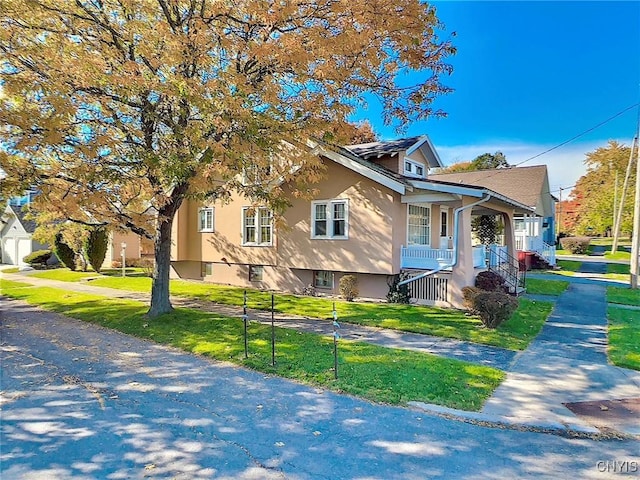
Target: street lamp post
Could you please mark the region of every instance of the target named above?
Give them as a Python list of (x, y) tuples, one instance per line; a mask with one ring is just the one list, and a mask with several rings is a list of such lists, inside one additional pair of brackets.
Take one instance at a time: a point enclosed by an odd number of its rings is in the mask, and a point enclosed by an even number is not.
[(126, 242), (122, 242), (121, 244), (122, 270), (122, 277), (125, 277), (126, 273), (125, 274), (126, 260), (126, 246), (127, 246)]

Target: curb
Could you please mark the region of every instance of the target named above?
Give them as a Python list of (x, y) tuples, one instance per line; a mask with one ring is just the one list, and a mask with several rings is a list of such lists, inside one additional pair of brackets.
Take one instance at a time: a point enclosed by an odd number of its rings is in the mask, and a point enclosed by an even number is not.
[(415, 401), (410, 401), (408, 406), (446, 419), (481, 425), (492, 428), (497, 428), (544, 433), (549, 433), (568, 437), (589, 438), (600, 437), (609, 439), (613, 437), (622, 438), (632, 438), (637, 439), (640, 435), (640, 431), (602, 430), (591, 426), (578, 423), (565, 423), (556, 421), (533, 418), (527, 419), (487, 414), (454, 409), (433, 404)]

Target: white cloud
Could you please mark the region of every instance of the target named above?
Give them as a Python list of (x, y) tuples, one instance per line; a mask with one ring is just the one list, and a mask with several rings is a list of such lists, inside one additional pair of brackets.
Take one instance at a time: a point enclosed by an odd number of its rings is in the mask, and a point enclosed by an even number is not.
[[(563, 189), (562, 196), (565, 200), (578, 179), (586, 173), (586, 167), (584, 163), (586, 153), (607, 145), (608, 139), (599, 141), (577, 142), (563, 146), (522, 164), (522, 166), (547, 165), (551, 192), (557, 197), (561, 186)], [(504, 153), (509, 163), (513, 165), (518, 164), (555, 146), (551, 145), (508, 141), (504, 142), (489, 142), (482, 144), (446, 146), (436, 145), (437, 150), (444, 164), (448, 165), (464, 161), (469, 161), (486, 152), (493, 153), (497, 151)], [(630, 144), (629, 140), (620, 139), (619, 143)]]

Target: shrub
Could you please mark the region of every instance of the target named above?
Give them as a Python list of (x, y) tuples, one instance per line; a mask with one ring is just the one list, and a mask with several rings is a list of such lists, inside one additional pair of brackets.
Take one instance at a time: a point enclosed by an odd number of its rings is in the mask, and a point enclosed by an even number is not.
[(89, 233), (84, 246), (85, 252), (88, 262), (95, 271), (99, 273), (106, 256), (109, 240), (109, 232), (104, 228), (94, 228)]
[(397, 285), (401, 282), (409, 278), (409, 274), (405, 272), (388, 277), (387, 283), (389, 287), (389, 291), (387, 295), (387, 299), (388, 303), (410, 304), (410, 293), (409, 286), (405, 284), (401, 286)]
[(479, 288), (471, 286), (467, 286), (462, 289), (463, 299), (463, 304), (469, 311), (474, 311), (474, 300), (477, 295), (484, 291)]
[(152, 277), (155, 263), (154, 260), (155, 259), (142, 257), (136, 261), (134, 266), (142, 269), (143, 273), (148, 277)]
[(488, 328), (494, 329), (509, 318), (514, 313), (518, 306), (518, 300), (504, 292), (494, 291), (492, 292), (479, 292), (473, 299), (473, 311), (479, 315), (484, 326)]
[(359, 293), (358, 286), (358, 280), (356, 276), (352, 275), (345, 275), (340, 278), (339, 285), (339, 290), (340, 294), (345, 300), (349, 301), (353, 301), (357, 297)]
[(115, 269), (116, 268), (121, 268), (122, 266), (122, 262), (120, 261), (115, 260), (111, 262), (111, 267)]
[(48, 260), (52, 257), (52, 250), (38, 250), (29, 254), (23, 258), (23, 261), (33, 267), (41, 267), (46, 266)]
[(317, 295), (317, 291), (315, 287), (311, 284), (310, 284), (305, 287), (304, 287), (302, 291), (302, 295), (316, 297)]
[(62, 264), (66, 267), (73, 271), (76, 270), (75, 252), (68, 244), (64, 242), (62, 232), (58, 232), (55, 237), (54, 244), (54, 250), (56, 255)]
[(590, 242), (590, 238), (586, 237), (567, 237), (559, 239), (563, 250), (567, 250), (574, 254), (586, 254), (588, 251), (588, 247)]
[(504, 278), (497, 273), (493, 271), (483, 271), (477, 275), (475, 282), (475, 286), (480, 289), (486, 291), (497, 291), (506, 292), (507, 290)]

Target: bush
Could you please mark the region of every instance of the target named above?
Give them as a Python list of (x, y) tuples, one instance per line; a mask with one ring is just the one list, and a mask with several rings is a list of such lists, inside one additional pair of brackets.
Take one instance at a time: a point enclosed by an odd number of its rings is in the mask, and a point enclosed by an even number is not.
[(99, 273), (104, 262), (109, 242), (109, 232), (104, 228), (94, 228), (89, 233), (84, 246), (86, 256), (89, 264), (91, 265), (95, 272)]
[(153, 258), (142, 257), (136, 261), (134, 266), (142, 269), (146, 277), (152, 277), (155, 263)]
[(357, 297), (359, 293), (358, 286), (358, 280), (356, 276), (352, 275), (345, 275), (340, 278), (339, 285), (339, 290), (340, 294), (345, 300), (349, 301), (353, 301)]
[(315, 287), (311, 284), (308, 285), (302, 289), (302, 295), (314, 297), (318, 296), (317, 295), (317, 291)]
[(484, 291), (479, 288), (471, 286), (467, 286), (462, 289), (463, 299), (463, 304), (469, 311), (474, 311), (474, 300), (477, 295)]
[(508, 320), (518, 307), (518, 301), (513, 297), (505, 293), (497, 291), (491, 292), (479, 292), (473, 299), (473, 309), (480, 317), (482, 322), (485, 327), (493, 329), (497, 327), (505, 321)]
[(507, 292), (508, 290), (505, 285), (505, 279), (497, 273), (493, 271), (483, 271), (477, 275), (475, 282), (475, 286), (480, 289), (486, 291), (490, 292), (494, 291)]
[(56, 255), (62, 264), (66, 267), (73, 271), (77, 270), (76, 269), (76, 263), (75, 259), (76, 255), (73, 249), (69, 245), (64, 242), (62, 232), (58, 232), (55, 237), (54, 244), (54, 250)]
[(590, 238), (586, 237), (566, 237), (560, 239), (560, 243), (563, 250), (567, 250), (574, 254), (584, 254), (588, 253), (588, 247), (590, 242)]
[(397, 285), (401, 282), (409, 278), (409, 274), (405, 272), (388, 277), (387, 283), (389, 287), (389, 291), (387, 295), (387, 299), (388, 303), (410, 304), (410, 293), (409, 286), (405, 284), (401, 286)]
[(33, 267), (41, 267), (46, 266), (47, 262), (51, 257), (53, 252), (50, 250), (37, 250), (24, 257), (23, 261)]

